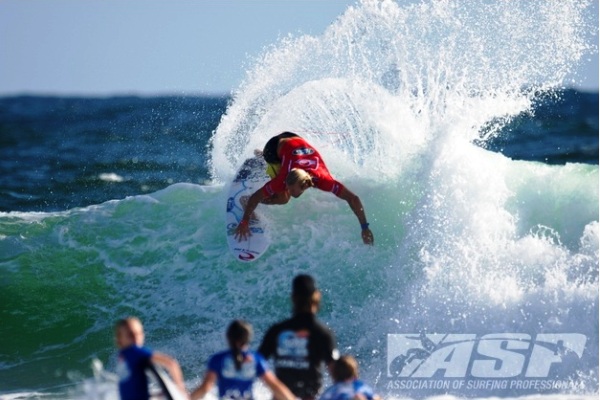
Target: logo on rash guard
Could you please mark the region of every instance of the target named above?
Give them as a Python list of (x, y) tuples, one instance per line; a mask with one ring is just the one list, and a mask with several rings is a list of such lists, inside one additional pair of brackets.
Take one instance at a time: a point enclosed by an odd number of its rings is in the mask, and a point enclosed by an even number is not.
[(296, 332), (292, 331), (282, 331), (278, 337), (277, 350), (278, 356), (304, 357), (308, 357), (308, 341), (309, 333), (306, 331), (300, 331)]
[(224, 377), (230, 379), (235, 379), (248, 380), (253, 379), (256, 375), (256, 364), (252, 357), (246, 356), (244, 360), (241, 365), (241, 369), (237, 370), (235, 363), (231, 355), (223, 359), (222, 371), (221, 372)]
[(314, 149), (308, 148), (300, 148), (292, 151), (292, 155), (310, 155), (315, 153)]
[(297, 166), (305, 170), (316, 169), (318, 165), (318, 160), (316, 159), (302, 159), (298, 160), (294, 160), (294, 166)]
[(280, 333), (277, 339), (277, 356), (275, 360), (275, 367), (279, 368), (300, 369), (305, 370), (310, 368), (310, 363), (308, 359), (309, 354), (308, 349), (308, 343), (310, 332), (306, 330), (294, 331), (287, 330)]

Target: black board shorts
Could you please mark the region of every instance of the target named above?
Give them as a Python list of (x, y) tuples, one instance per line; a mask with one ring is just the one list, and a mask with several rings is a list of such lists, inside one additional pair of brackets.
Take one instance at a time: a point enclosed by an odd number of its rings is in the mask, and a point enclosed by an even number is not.
[(296, 134), (291, 132), (284, 132), (275, 136), (268, 140), (263, 150), (263, 156), (265, 160), (268, 164), (281, 164), (281, 159), (277, 155), (277, 150), (280, 138), (281, 139), (293, 137), (300, 137)]

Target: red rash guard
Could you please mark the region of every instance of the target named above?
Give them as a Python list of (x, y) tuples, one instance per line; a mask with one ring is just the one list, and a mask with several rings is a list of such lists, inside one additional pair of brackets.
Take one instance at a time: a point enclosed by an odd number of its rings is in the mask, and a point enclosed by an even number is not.
[(313, 179), (315, 187), (321, 190), (331, 192), (338, 196), (344, 186), (332, 177), (318, 151), (310, 145), (307, 141), (300, 137), (288, 138), (282, 145), (281, 150), (281, 168), (277, 176), (265, 184), (262, 189), (264, 194), (268, 197), (286, 190), (285, 180), (290, 170), (294, 168), (302, 169), (309, 173)]

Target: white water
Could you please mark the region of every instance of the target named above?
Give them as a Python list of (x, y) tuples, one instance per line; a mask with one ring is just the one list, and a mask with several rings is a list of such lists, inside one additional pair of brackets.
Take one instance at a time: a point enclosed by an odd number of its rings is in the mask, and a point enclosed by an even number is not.
[[(48, 346), (22, 365), (60, 354), (103, 358), (111, 370), (115, 352), (110, 338), (113, 319), (134, 312), (145, 322), (148, 346), (175, 355), (183, 366), (189, 387), (197, 383), (208, 356), (224, 347), (223, 332), (231, 318), (246, 317), (256, 328), (256, 346), (267, 326), (289, 314), (289, 286), (292, 275), (301, 271), (314, 274), (325, 297), (320, 316), (336, 332), (340, 350), (358, 356), (363, 378), (387, 398), (430, 397), (450, 392), (450, 398), (536, 395), (531, 398), (596, 398), (598, 390), (598, 167), (585, 165), (552, 166), (512, 160), (474, 145), (472, 141), (496, 134), (506, 119), (534, 107), (536, 93), (562, 85), (565, 75), (592, 48), (583, 38), (593, 28), (586, 18), (585, 2), (565, 1), (514, 2), (442, 1), (403, 5), (390, 1), (367, 1), (348, 9), (321, 37), (290, 38), (274, 45), (256, 60), (215, 133), (211, 149), (214, 186), (176, 184), (160, 192), (58, 214), (18, 216), (8, 216), (22, 235), (3, 242), (10, 258), (32, 251), (33, 274), (50, 286), (57, 280), (65, 288), (71, 283), (81, 299), (77, 310), (61, 309), (66, 317), (94, 321), (80, 337)], [(538, 395), (539, 390), (494, 389), (463, 390), (399, 390), (389, 375), (388, 334), (426, 334), (525, 335), (579, 333), (587, 338), (582, 356), (560, 360), (550, 379), (559, 382), (576, 382), (576, 389)], [(226, 183), (242, 160), (274, 134), (284, 130), (297, 131), (320, 149), (333, 175), (362, 197), (376, 241), (374, 248), (361, 245), (358, 223), (347, 206), (329, 194), (311, 191), (284, 207), (262, 208), (269, 221), (273, 242), (266, 255), (249, 267), (237, 264), (226, 250), (223, 225)], [(68, 397), (114, 398), (115, 386), (87, 381)], [(522, 373), (508, 381), (525, 382)], [(15, 395), (35, 399), (39, 393)], [(27, 311), (47, 315), (45, 309)], [(259, 400), (270, 398), (259, 390)]]

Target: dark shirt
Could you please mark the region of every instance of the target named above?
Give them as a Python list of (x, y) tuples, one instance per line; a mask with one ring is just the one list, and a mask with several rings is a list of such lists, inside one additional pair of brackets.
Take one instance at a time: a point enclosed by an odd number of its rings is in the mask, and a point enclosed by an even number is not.
[(276, 376), (297, 396), (304, 399), (316, 397), (322, 385), (322, 362), (327, 364), (337, 358), (337, 352), (334, 335), (327, 327), (317, 320), (315, 315), (311, 313), (298, 313), (289, 319), (272, 326), (266, 333), (258, 350), (265, 358), (273, 358)]

